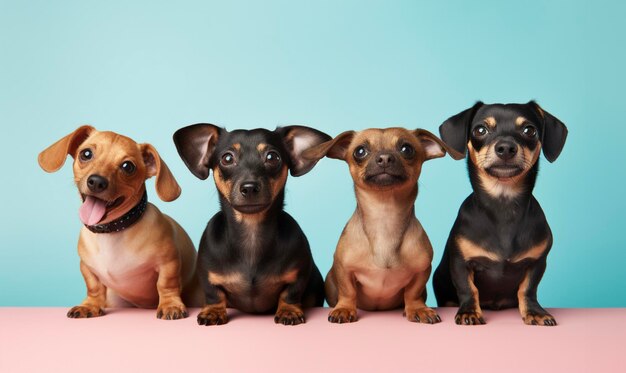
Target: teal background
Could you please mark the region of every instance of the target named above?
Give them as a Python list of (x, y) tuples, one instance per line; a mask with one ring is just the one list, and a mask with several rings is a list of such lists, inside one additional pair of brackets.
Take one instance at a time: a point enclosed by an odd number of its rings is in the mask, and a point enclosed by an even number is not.
[[(197, 122), (211, 122), (230, 129), (305, 124), (335, 135), (345, 130), (399, 125), (436, 131), (442, 121), (480, 99), (489, 102), (524, 102), (533, 98), (568, 125), (570, 134), (563, 153), (553, 165), (541, 158), (541, 173), (534, 193), (544, 208), (556, 239), (538, 297), (547, 307), (626, 307), (626, 248), (624, 244), (625, 114), (624, 96), (626, 56), (623, 2), (583, 1), (430, 1), (249, 1), (191, 2), (119, 1), (0, 1), (0, 156), (2, 167), (0, 183), (0, 306), (69, 306), (81, 301), (86, 290), (78, 267), (77, 243), (79, 198), (73, 186), (70, 159), (59, 173), (45, 174), (35, 162), (38, 152), (85, 122), (156, 146), (184, 189), (181, 198), (169, 204), (157, 200), (151, 179), (148, 184), (151, 201), (180, 222), (197, 244), (206, 222), (219, 209), (213, 182), (196, 180), (179, 159), (170, 137), (177, 128)], [(299, 222), (310, 241), (318, 265), (323, 273), (329, 269), (338, 235), (355, 207), (351, 181), (345, 163), (325, 158), (310, 174), (287, 181), (287, 209)], [(461, 202), (471, 192), (464, 162), (445, 157), (425, 164), (415, 210), (434, 246), (436, 267)], [(431, 290), (428, 304), (435, 305)]]

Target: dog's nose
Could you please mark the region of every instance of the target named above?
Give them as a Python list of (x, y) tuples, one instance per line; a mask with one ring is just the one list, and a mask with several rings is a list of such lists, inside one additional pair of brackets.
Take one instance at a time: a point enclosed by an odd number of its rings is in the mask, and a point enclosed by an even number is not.
[(396, 159), (395, 158), (392, 154), (379, 154), (376, 159), (376, 162), (379, 166), (384, 168), (394, 163)]
[(512, 158), (516, 155), (517, 151), (517, 145), (510, 141), (499, 141), (495, 146), (495, 151), (499, 158), (504, 160), (508, 160)]
[(240, 191), (243, 196), (246, 197), (258, 194), (260, 190), (260, 184), (256, 182), (243, 182), (240, 187)]
[(108, 185), (108, 180), (105, 178), (99, 175), (91, 175), (87, 180), (87, 185), (90, 191), (97, 193), (101, 192), (107, 189)]

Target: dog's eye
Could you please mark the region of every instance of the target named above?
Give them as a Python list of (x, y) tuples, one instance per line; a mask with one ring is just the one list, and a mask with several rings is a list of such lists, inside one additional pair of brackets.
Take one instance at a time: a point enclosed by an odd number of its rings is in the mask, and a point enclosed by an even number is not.
[(81, 151), (79, 156), (81, 161), (88, 161), (92, 159), (93, 157), (93, 151), (92, 153), (91, 149), (88, 148)]
[(401, 146), (400, 151), (405, 158), (410, 158), (414, 155), (415, 151), (415, 149), (410, 145), (411, 144), (405, 143)]
[(266, 154), (265, 159), (265, 163), (271, 166), (277, 166), (279, 163), (281, 159), (279, 154), (275, 151), (270, 151)]
[(229, 166), (233, 164), (235, 159), (234, 154), (230, 152), (226, 152), (228, 153), (223, 154), (221, 158), (221, 164), (225, 166)]
[(136, 169), (136, 168), (135, 164), (129, 161), (124, 161), (120, 166), (120, 167), (126, 174), (130, 175), (134, 173)]
[(485, 136), (488, 132), (488, 130), (485, 126), (481, 125), (475, 127), (472, 132), (475, 137), (481, 137)]
[(364, 158), (368, 155), (368, 153), (367, 149), (363, 146), (358, 146), (354, 151), (353, 155), (355, 159), (360, 160)]
[(531, 125), (529, 125), (523, 128), (522, 132), (525, 136), (530, 138), (535, 137), (537, 133), (537, 129), (533, 126)]

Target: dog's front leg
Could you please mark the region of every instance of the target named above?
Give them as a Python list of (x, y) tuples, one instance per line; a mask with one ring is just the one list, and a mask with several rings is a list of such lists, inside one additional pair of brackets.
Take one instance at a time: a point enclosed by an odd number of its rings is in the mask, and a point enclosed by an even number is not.
[(204, 293), (205, 299), (205, 305), (201, 310), (197, 317), (197, 324), (206, 326), (227, 324), (228, 320), (226, 305), (226, 295), (223, 290), (213, 284), (209, 280), (209, 272), (203, 261), (199, 261), (197, 269), (198, 278)]
[(426, 291), (425, 287), (431, 272), (431, 265), (426, 270), (416, 274), (411, 282), (404, 290), (404, 302), (405, 304), (404, 315), (409, 321), (433, 324), (441, 321), (439, 314), (431, 308), (426, 306)]
[(452, 281), (456, 289), (459, 302), (459, 308), (455, 318), (456, 325), (480, 325), (485, 323), (480, 305), (478, 290), (474, 283), (474, 272), (469, 268), (463, 258), (451, 256), (451, 275)]
[(519, 287), (518, 292), (519, 309), (524, 322), (528, 325), (538, 325), (553, 326), (557, 325), (556, 321), (553, 316), (548, 313), (537, 301), (537, 288), (545, 270), (546, 266), (546, 257), (544, 256), (531, 266), (527, 271)]
[(309, 275), (305, 273), (300, 273), (293, 283), (288, 283), (280, 295), (277, 309), (275, 315), (274, 322), (286, 325), (298, 325), (305, 322), (304, 313), (302, 309), (302, 297), (307, 285), (309, 279)]
[(332, 275), (336, 283), (338, 300), (336, 304), (329, 314), (328, 321), (332, 323), (348, 323), (358, 321), (356, 305), (357, 305), (357, 295), (355, 279), (353, 274), (346, 270), (343, 266), (334, 263), (332, 271)]
[(157, 318), (161, 319), (172, 320), (186, 318), (188, 315), (186, 308), (182, 301), (181, 296), (180, 269), (180, 262), (177, 260), (171, 260), (163, 264), (158, 269), (157, 290), (159, 294), (159, 304), (157, 310)]
[(106, 288), (84, 262), (80, 261), (80, 269), (85, 281), (87, 289), (87, 296), (81, 304), (70, 309), (67, 314), (67, 317), (72, 318), (87, 318), (100, 316), (104, 315), (104, 310), (106, 303)]

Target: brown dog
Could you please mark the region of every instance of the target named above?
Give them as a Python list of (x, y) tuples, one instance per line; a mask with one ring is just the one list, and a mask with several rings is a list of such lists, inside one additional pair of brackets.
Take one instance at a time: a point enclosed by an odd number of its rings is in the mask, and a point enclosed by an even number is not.
[(327, 302), (335, 308), (330, 312), (328, 320), (334, 324), (357, 321), (357, 307), (366, 310), (380, 310), (393, 309), (404, 306), (404, 314), (410, 322), (435, 323), (441, 321), (437, 313), (425, 305), (426, 295), (425, 286), (431, 272), (432, 248), (429, 240), (414, 212), (414, 204), (418, 190), (417, 182), (424, 161), (444, 156), (448, 151), (455, 159), (463, 156), (450, 149), (438, 138), (430, 132), (420, 129), (410, 131), (400, 128), (370, 129), (359, 132), (349, 131), (341, 134), (331, 141), (316, 146), (305, 152), (304, 157), (310, 159), (319, 159), (325, 156), (344, 160), (348, 163), (351, 175), (354, 181), (357, 204), (356, 210), (344, 229), (337, 246), (332, 267), (326, 278), (325, 285)]
[(62, 167), (68, 154), (74, 158), (74, 179), (83, 202), (79, 214), (84, 226), (80, 232), (78, 247), (80, 259), (80, 269), (87, 287), (87, 296), (81, 305), (73, 307), (66, 315), (71, 318), (91, 317), (103, 315), (105, 307), (135, 306), (146, 308), (157, 307), (157, 317), (164, 319), (179, 319), (188, 316), (180, 291), (185, 288), (186, 301), (200, 305), (201, 297), (194, 274), (196, 254), (193, 244), (183, 229), (172, 219), (147, 202), (145, 180), (156, 175), (155, 187), (160, 198), (164, 201), (172, 201), (180, 195), (180, 188), (170, 171), (151, 144), (138, 144), (131, 139), (112, 132), (100, 132), (89, 126), (82, 126), (44, 150), (38, 157), (40, 166), (47, 172), (54, 172)]

